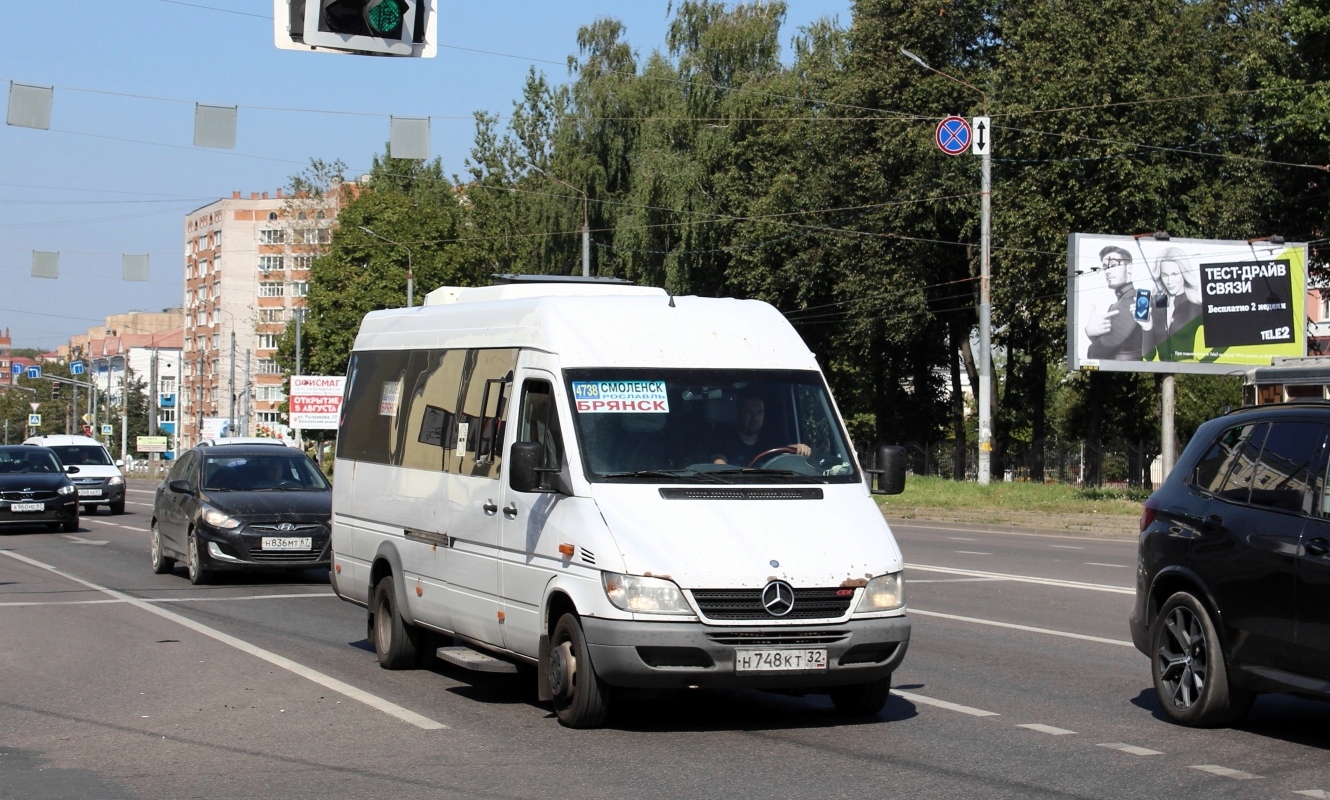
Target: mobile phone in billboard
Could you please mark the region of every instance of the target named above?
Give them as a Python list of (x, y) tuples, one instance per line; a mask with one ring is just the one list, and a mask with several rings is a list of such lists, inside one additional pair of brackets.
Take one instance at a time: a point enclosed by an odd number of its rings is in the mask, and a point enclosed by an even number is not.
[(1150, 316), (1151, 292), (1149, 289), (1138, 289), (1136, 293), (1134, 311), (1134, 317), (1139, 320), (1148, 320)]

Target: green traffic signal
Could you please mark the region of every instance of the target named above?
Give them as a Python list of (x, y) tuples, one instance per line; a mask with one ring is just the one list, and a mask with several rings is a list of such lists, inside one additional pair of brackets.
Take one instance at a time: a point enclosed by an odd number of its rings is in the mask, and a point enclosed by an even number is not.
[(321, 0), (323, 4), (319, 27), (323, 31), (344, 35), (370, 36), (396, 39), (401, 37), (403, 24), (407, 6), (404, 0)]
[(399, 0), (381, 0), (376, 4), (371, 3), (366, 12), (366, 19), (371, 30), (378, 35), (387, 36), (400, 36), (400, 31), (403, 19), (404, 8), (399, 5)]

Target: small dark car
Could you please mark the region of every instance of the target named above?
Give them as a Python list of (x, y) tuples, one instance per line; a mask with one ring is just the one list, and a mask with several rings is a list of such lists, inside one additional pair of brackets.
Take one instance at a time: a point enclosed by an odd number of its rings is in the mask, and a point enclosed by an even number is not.
[(78, 472), (78, 466), (64, 467), (54, 452), (47, 448), (28, 445), (0, 446), (0, 525), (45, 525), (51, 530), (62, 529), (71, 533), (79, 529), (79, 499), (76, 486), (68, 475)]
[(156, 491), (151, 524), (151, 566), (157, 575), (173, 571), (177, 559), (186, 562), (191, 583), (202, 584), (216, 571), (326, 568), (330, 563), (331, 487), (311, 458), (300, 451), (282, 446), (232, 445), (198, 446), (181, 455)]
[(1306, 402), (1244, 409), (1207, 422), (1195, 434), (1169, 476), (1145, 503), (1139, 540), (1136, 601), (1129, 621), (1134, 645), (1151, 658), (1154, 685), (1165, 712), (1175, 721), (1191, 726), (1233, 724), (1248, 712), (1258, 692), (1287, 692), (1330, 699), (1330, 497), (1326, 484), (1330, 404)]

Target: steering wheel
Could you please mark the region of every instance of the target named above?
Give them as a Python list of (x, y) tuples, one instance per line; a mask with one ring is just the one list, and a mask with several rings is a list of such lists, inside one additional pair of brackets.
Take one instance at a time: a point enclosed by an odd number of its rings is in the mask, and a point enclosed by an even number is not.
[(764, 451), (755, 456), (748, 465), (747, 468), (754, 468), (759, 462), (768, 457), (781, 454), (795, 454), (798, 452), (794, 447), (782, 446)]
[(285, 479), (278, 483), (275, 488), (280, 489), (297, 489), (302, 488), (301, 484), (297, 481), (289, 479)]

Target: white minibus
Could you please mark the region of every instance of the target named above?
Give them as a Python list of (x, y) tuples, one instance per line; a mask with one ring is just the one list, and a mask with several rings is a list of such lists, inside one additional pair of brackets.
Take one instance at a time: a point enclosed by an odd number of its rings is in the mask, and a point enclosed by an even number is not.
[[(503, 282), (490, 287), (437, 289), (419, 308), (378, 311), (365, 316), (350, 357), (334, 467), (332, 584), (339, 597), (369, 609), (368, 635), (384, 668), (410, 668), (446, 634), (452, 645), (436, 649), (439, 659), (470, 669), (500, 672), (535, 666), (540, 695), (571, 728), (601, 725), (616, 695), (635, 690), (742, 687), (828, 694), (843, 714), (879, 713), (909, 641), (899, 548), (871, 493), (814, 356), (778, 310), (760, 301), (683, 297), (614, 280), (500, 276)], [(904, 486), (903, 450), (884, 447), (877, 472), (879, 491), (898, 493)]]

